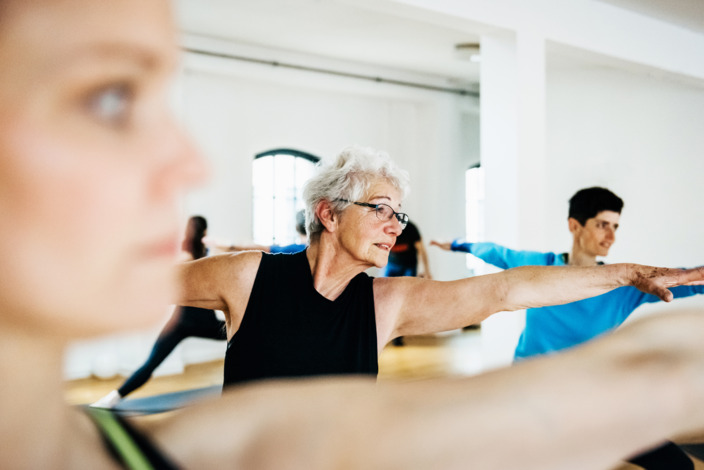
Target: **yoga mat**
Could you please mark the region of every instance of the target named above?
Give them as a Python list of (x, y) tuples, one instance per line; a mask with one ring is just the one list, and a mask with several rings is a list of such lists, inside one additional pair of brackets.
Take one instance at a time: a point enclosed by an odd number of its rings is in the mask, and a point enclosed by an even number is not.
[(140, 398), (125, 399), (112, 409), (122, 415), (139, 415), (160, 413), (172, 410), (186, 406), (191, 403), (200, 400), (220, 396), (222, 391), (222, 385), (217, 385), (203, 388), (180, 391)]

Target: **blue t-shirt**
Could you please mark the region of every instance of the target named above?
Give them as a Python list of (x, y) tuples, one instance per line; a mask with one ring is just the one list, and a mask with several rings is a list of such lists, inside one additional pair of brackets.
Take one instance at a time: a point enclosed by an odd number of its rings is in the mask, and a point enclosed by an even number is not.
[[(661, 301), (658, 297), (641, 291), (634, 287), (624, 286), (598, 296), (562, 305), (528, 309), (526, 313), (526, 325), (519, 339), (514, 356), (514, 360), (545, 354), (575, 346), (594, 338), (621, 325), (636, 308), (644, 303), (651, 303)], [(566, 264), (567, 258), (566, 254), (547, 253), (512, 250), (493, 243), (462, 243), (455, 239), (452, 244), (452, 250), (470, 253), (488, 263), (503, 269), (529, 265), (557, 266)], [(704, 293), (704, 286), (679, 286), (670, 289), (676, 299)]]

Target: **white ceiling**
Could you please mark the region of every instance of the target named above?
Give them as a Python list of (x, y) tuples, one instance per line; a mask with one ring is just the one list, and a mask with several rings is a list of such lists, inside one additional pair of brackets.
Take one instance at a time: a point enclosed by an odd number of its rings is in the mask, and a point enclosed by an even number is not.
[[(223, 39), (243, 44), (261, 46), (372, 65), (382, 66), (448, 78), (451, 84), (479, 83), (479, 66), (454, 50), (458, 43), (475, 43), (480, 40), (477, 32), (451, 29), (354, 6), (351, 2), (340, 2), (328, 0), (177, 0), (177, 11), (183, 32)], [(657, 18), (704, 34), (704, 0), (594, 0)]]
[(640, 14), (653, 17), (699, 33), (704, 33), (704, 0), (597, 0), (620, 8), (627, 9)]
[(455, 53), (455, 45), (461, 43), (476, 43), (479, 39), (478, 35), (375, 12), (345, 3), (315, 0), (178, 0), (178, 14), (184, 32), (205, 35), (251, 45), (263, 46), (368, 64), (384, 66), (431, 75), (454, 78), (458, 81), (478, 82), (479, 66)]

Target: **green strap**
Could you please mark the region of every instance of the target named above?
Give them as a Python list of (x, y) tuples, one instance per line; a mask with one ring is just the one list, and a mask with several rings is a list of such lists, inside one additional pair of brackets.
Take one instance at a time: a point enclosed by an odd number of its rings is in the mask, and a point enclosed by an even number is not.
[(96, 422), (101, 428), (106, 438), (112, 445), (123, 461), (128, 469), (135, 470), (153, 470), (153, 467), (143, 454), (138, 446), (127, 432), (109, 410), (97, 408), (88, 408), (89, 412)]

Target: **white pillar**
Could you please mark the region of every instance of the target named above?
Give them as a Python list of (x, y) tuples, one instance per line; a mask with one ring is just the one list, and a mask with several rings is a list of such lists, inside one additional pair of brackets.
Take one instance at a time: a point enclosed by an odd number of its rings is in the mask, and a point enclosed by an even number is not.
[(483, 36), (481, 43), (481, 162), (485, 170), (486, 186), (486, 218), (485, 223), (487, 239), (521, 249), (539, 249), (545, 238), (545, 187), (548, 172), (545, 153), (545, 41), (536, 33), (518, 32), (517, 34), (505, 33)]
[[(521, 31), (515, 34), (507, 32), (481, 36), (481, 163), (485, 170), (485, 221), (486, 239), (517, 249), (542, 249), (545, 237), (545, 201), (547, 174), (545, 150), (545, 40), (538, 33)], [(525, 322), (524, 312), (496, 314), (483, 322), (482, 336), (486, 369), (510, 364), (515, 346)]]
[(487, 240), (516, 247), (518, 239), (518, 174), (517, 95), (516, 76), (517, 72), (515, 36), (511, 33), (500, 33), (481, 37), (480, 96), (480, 147), (481, 161), (485, 174), (485, 233)]
[(518, 206), (519, 226), (518, 240), (519, 248), (537, 250), (550, 249), (546, 246), (548, 221), (547, 206), (547, 187), (549, 170), (547, 166), (546, 149), (546, 126), (545, 122), (546, 106), (545, 78), (546, 74), (545, 40), (539, 33), (518, 30), (517, 36), (517, 133), (518, 191), (520, 195)]

